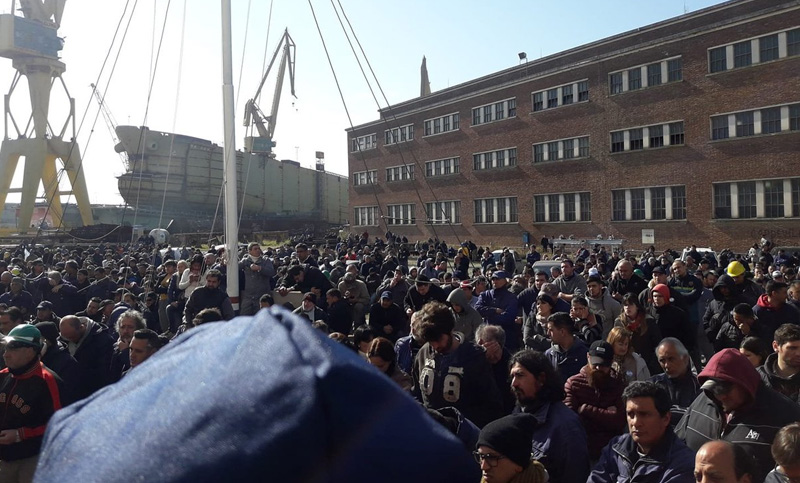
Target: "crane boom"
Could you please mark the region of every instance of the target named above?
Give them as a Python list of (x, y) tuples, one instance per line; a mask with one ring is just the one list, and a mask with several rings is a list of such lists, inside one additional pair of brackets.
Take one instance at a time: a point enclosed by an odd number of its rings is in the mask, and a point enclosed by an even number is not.
[[(296, 98), (295, 91), (295, 43), (286, 29), (268, 65), (254, 96), (245, 103), (244, 126), (253, 127), (258, 133), (258, 137), (245, 137), (245, 149), (251, 152), (268, 154), (274, 157), (272, 149), (275, 145), (273, 139), (285, 76), (288, 68), (292, 96)], [(278, 67), (277, 78), (269, 116), (264, 115), (257, 103), (265, 83), (279, 55), (280, 59)]]

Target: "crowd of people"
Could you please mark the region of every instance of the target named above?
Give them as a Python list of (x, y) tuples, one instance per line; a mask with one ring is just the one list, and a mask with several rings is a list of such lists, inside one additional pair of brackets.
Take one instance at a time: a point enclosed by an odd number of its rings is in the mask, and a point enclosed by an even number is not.
[[(475, 458), (467, 469), (486, 482), (738, 481), (798, 481), (800, 477), (800, 287), (798, 254), (771, 253), (768, 245), (739, 256), (727, 250), (714, 258), (691, 247), (683, 259), (673, 250), (632, 252), (585, 246), (570, 254), (531, 245), (520, 262), (507, 247), (497, 255), (468, 241), (452, 247), (437, 239), (415, 242), (388, 233), (382, 238), (352, 235), (330, 244), (299, 243), (267, 248), (252, 242), (239, 252), (239, 315), (279, 314), (281, 305), (321, 336), (351, 352), (365, 367), (374, 366), (389, 383), (426, 408), (426, 416), (449, 430)], [(193, 333), (208, 332), (237, 316), (227, 290), (225, 250), (181, 248), (140, 243), (128, 246), (60, 247), (20, 246), (5, 253), (0, 263), (0, 331), (4, 335), (0, 398), (5, 403), (0, 425), (0, 481), (32, 481), (42, 453), (55, 444), (43, 444), (48, 421), (58, 410), (95, 397), (106, 386), (117, 386), (136, 372), (165, 358)], [(289, 304), (290, 295), (300, 293), (299, 303)], [(144, 363), (162, 349), (165, 355)]]

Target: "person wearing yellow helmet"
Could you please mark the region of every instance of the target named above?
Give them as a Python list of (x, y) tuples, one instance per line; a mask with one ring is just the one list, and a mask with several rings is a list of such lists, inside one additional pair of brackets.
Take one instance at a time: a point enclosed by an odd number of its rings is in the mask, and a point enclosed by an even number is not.
[(726, 273), (733, 278), (735, 285), (734, 292), (741, 297), (743, 301), (751, 305), (755, 305), (760, 297), (764, 292), (763, 288), (758, 284), (747, 278), (747, 272), (745, 267), (739, 260), (734, 260), (729, 263), (726, 268)]

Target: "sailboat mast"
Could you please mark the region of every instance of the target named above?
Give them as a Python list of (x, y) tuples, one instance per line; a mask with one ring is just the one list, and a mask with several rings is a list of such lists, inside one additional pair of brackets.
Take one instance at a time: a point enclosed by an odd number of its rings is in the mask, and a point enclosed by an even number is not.
[(238, 259), (237, 175), (234, 118), (235, 110), (233, 86), (231, 26), (231, 0), (221, 0), (222, 8), (223, 107), (224, 131), (224, 166), (223, 181), (225, 189), (224, 205), (226, 258), (227, 262), (227, 292), (233, 305), (234, 310), (238, 310), (239, 294)]

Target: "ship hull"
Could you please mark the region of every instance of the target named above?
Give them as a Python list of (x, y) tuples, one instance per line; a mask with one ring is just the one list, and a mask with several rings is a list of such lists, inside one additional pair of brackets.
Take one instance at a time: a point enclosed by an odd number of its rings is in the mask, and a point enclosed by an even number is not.
[[(125, 202), (143, 212), (160, 214), (163, 219), (189, 219), (203, 225), (215, 218), (222, 219), (223, 148), (207, 140), (131, 126), (117, 126), (116, 131), (120, 142), (116, 147), (117, 151), (127, 155), (127, 171), (117, 178), (119, 191)], [(239, 209), (242, 214), (242, 225), (257, 223), (260, 229), (271, 229), (273, 225), (290, 226), (294, 224), (319, 224), (336, 225), (345, 223), (348, 206), (348, 179), (333, 173), (305, 168), (292, 161), (280, 161), (264, 155), (237, 152), (237, 182)]]

